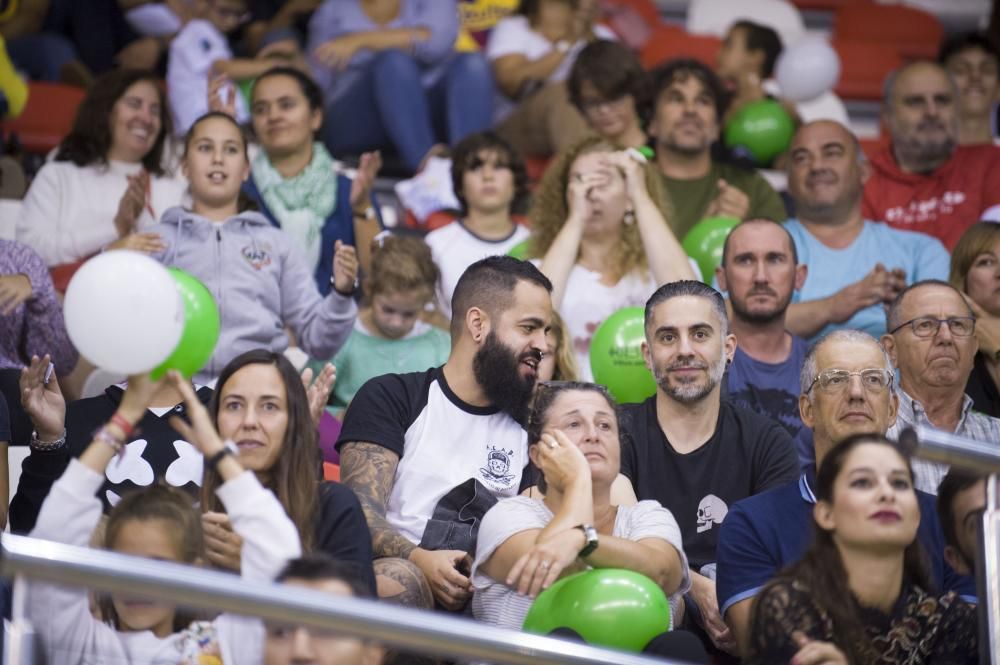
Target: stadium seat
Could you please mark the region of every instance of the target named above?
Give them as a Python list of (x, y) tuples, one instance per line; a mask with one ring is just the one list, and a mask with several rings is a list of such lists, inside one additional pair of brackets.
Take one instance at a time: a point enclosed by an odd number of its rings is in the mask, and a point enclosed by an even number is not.
[(836, 41), (867, 42), (895, 46), (904, 59), (935, 58), (945, 31), (939, 20), (933, 15), (918, 9), (900, 5), (850, 4), (837, 9), (834, 17), (833, 36)]
[(18, 118), (0, 123), (0, 132), (4, 135), (17, 135), (21, 145), (27, 152), (39, 154), (47, 153), (57, 146), (70, 131), (79, 105), (83, 99), (85, 91), (77, 87), (54, 83), (38, 82), (30, 82), (29, 87), (29, 97), (24, 110)]
[(835, 40), (832, 44), (841, 59), (841, 76), (835, 88), (835, 93), (845, 100), (881, 100), (883, 82), (888, 74), (903, 64), (903, 60), (896, 46), (889, 44)]
[(880, 136), (868, 138), (860, 138), (859, 141), (862, 152), (870, 159), (876, 154), (889, 145), (889, 140), (887, 136), (880, 135)]
[(666, 25), (659, 25), (639, 55), (644, 68), (651, 69), (668, 60), (681, 57), (693, 58), (702, 62), (711, 67), (715, 67), (718, 52), (721, 46), (721, 41), (718, 37), (706, 35), (692, 35), (677, 27)]
[(801, 10), (820, 11), (835, 11), (840, 8), (845, 6), (857, 4), (870, 4), (873, 0), (791, 0), (792, 3)]

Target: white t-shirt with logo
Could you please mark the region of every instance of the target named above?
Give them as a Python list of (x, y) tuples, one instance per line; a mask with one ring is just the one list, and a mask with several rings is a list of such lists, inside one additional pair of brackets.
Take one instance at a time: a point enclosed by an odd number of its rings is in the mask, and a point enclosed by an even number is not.
[(531, 231), (518, 223), (507, 237), (497, 240), (491, 240), (480, 237), (466, 227), (460, 219), (430, 232), (424, 239), (431, 250), (433, 259), (441, 273), (438, 290), (438, 298), (442, 311), (447, 317), (451, 318), (451, 299), (458, 281), (469, 265), (481, 259), (495, 255), (504, 255), (515, 246), (529, 237)]
[(426, 526), (440, 500), (458, 486), (474, 479), (498, 499), (517, 495), (521, 489), (522, 472), (529, 461), (527, 435), (523, 428), (507, 414), (492, 407), (476, 407), (465, 403), (447, 386), (441, 367), (422, 372), (384, 375), (367, 381), (348, 408), (337, 446), (347, 442), (366, 442), (382, 446), (400, 456), (388, 502), (386, 517), (390, 525), (414, 543), (420, 544)]
[(658, 286), (651, 272), (632, 271), (624, 276), (612, 287), (601, 282), (601, 274), (577, 264), (571, 270), (559, 311), (564, 321), (573, 345), (582, 381), (593, 381), (589, 355), (591, 339), (597, 329), (604, 320), (621, 308), (633, 306), (643, 307)]

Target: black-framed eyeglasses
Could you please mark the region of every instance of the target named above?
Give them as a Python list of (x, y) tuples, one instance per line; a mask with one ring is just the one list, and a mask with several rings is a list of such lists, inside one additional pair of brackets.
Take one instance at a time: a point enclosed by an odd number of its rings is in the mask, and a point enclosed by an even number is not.
[(939, 332), (941, 324), (947, 324), (951, 335), (958, 337), (968, 337), (975, 333), (975, 317), (950, 317), (943, 319), (932, 317), (918, 317), (901, 324), (889, 332), (893, 334), (908, 325), (917, 337), (926, 338), (933, 337)]
[(876, 393), (884, 391), (890, 384), (892, 380), (892, 374), (889, 370), (878, 368), (869, 368), (852, 372), (844, 369), (832, 368), (819, 373), (814, 379), (806, 391), (807, 395), (818, 383), (820, 390), (829, 393), (839, 393), (848, 387), (852, 376), (860, 376), (862, 386), (867, 392)]

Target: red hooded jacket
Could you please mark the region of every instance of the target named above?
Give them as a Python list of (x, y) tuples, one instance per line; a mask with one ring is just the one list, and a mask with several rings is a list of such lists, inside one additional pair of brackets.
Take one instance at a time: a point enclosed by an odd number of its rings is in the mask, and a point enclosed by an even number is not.
[(863, 215), (874, 221), (884, 221), (895, 228), (926, 233), (939, 239), (950, 251), (967, 228), (979, 220), (982, 213), (991, 207), (1000, 204), (1000, 148), (989, 145), (959, 146), (950, 159), (929, 175), (924, 175), (902, 172), (889, 146), (885, 148), (871, 158), (872, 173), (865, 185), (863, 199)]

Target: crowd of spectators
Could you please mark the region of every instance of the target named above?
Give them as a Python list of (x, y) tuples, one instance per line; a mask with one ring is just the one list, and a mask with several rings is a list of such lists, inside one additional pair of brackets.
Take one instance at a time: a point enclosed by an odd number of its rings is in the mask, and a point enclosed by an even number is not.
[[(645, 654), (702, 663), (977, 663), (976, 527), (987, 498), (983, 476), (914, 458), (898, 442), (907, 427), (931, 427), (1000, 446), (1000, 225), (1000, 51), (985, 34), (949, 35), (937, 61), (909, 60), (886, 79), (880, 113), (889, 142), (867, 152), (844, 114), (815, 117), (771, 86), (783, 44), (777, 28), (746, 19), (731, 22), (715, 65), (679, 56), (648, 70), (634, 49), (637, 4), (612, 0), (166, 0), (0, 1), (0, 115), (24, 109), (25, 80), (85, 87), (72, 127), (33, 175), (0, 254), (0, 517), (15, 534), (225, 571), (242, 578), (365, 598), (519, 630), (534, 599), (563, 577), (594, 568), (623, 568), (646, 576), (668, 597), (673, 629), (650, 639)], [(345, 636), (32, 582), (18, 592), (47, 663), (410, 663), (424, 657)], [(75, 350), (61, 310), (73, 272), (95, 255), (127, 249), (196, 276), (216, 299), (222, 328), (213, 355), (195, 376), (109, 376)], [(622, 405), (594, 377), (591, 345), (603, 322), (626, 307), (643, 308), (643, 337), (624, 353), (642, 358), (655, 386), (646, 400)], [(434, 158), (448, 159), (456, 211), (430, 233), (389, 223), (377, 191), (386, 171), (417, 178)], [(742, 108), (776, 98), (796, 125), (768, 176), (725, 148), (723, 131)], [(702, 219), (734, 218), (712, 278), (686, 253), (684, 238)], [(28, 447), (15, 487), (7, 487), (10, 445)]]

